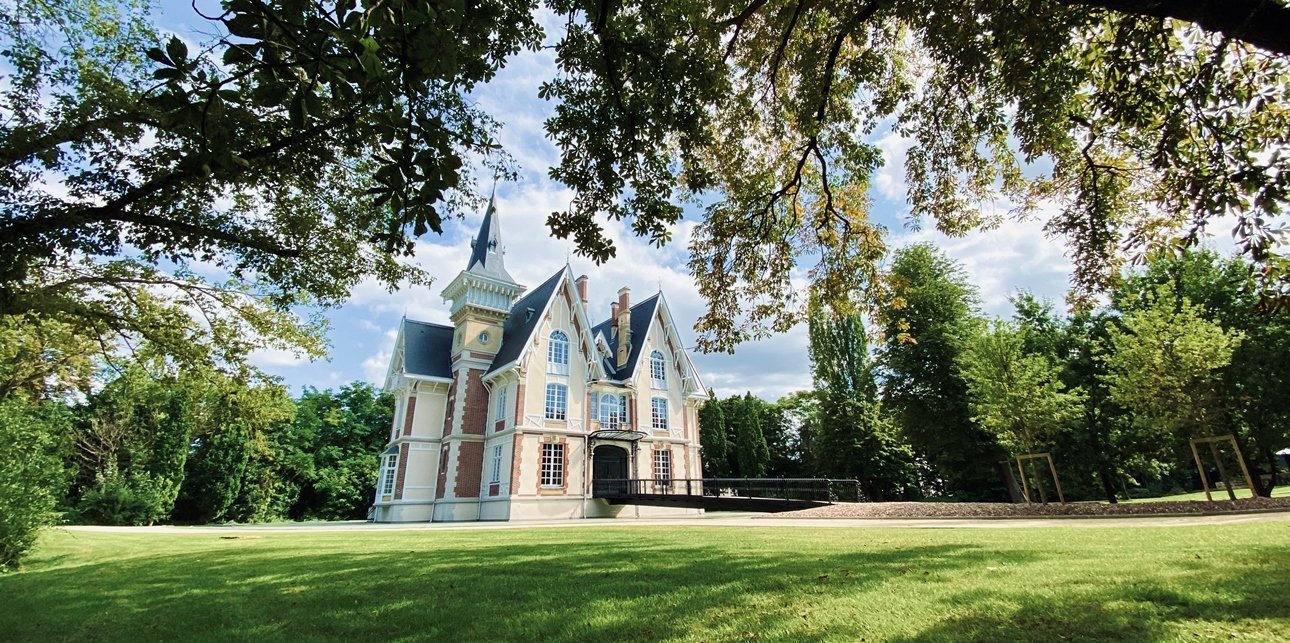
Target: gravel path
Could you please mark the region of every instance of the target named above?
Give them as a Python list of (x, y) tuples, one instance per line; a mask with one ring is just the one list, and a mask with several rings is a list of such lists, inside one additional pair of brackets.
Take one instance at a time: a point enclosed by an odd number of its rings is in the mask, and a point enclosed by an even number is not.
[(1275, 498), (1250, 498), (1209, 502), (1205, 501), (1182, 501), (1123, 503), (1114, 505), (1098, 503), (1076, 503), (1064, 505), (1053, 503), (1047, 505), (1031, 504), (928, 502), (843, 503), (797, 511), (777, 513), (765, 517), (770, 518), (986, 518), (1013, 517), (1090, 516), (1205, 514), (1268, 510), (1290, 510), (1290, 497)]

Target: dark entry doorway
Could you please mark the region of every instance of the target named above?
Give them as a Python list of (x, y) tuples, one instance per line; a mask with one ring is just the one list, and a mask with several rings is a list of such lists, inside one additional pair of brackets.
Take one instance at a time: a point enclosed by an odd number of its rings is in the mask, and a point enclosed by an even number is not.
[(628, 494), (628, 484), (629, 472), (627, 451), (620, 447), (609, 445), (598, 445), (593, 452), (593, 496), (599, 497), (608, 496), (621, 496)]

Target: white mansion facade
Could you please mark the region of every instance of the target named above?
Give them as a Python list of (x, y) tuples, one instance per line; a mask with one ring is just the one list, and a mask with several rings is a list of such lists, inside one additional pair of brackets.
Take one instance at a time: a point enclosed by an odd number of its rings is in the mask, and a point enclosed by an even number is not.
[(633, 305), (629, 289), (620, 288), (609, 319), (593, 325), (588, 317), (588, 276), (573, 277), (567, 266), (527, 293), (505, 269), (497, 212), (490, 202), (467, 266), (442, 292), (450, 307), (451, 326), (402, 320), (384, 387), (397, 398), (390, 441), (383, 455), (372, 517), (379, 522), (505, 520), (625, 516), (696, 515), (698, 509), (613, 505), (593, 496), (594, 480), (702, 478), (696, 409), (707, 397), (661, 293)]

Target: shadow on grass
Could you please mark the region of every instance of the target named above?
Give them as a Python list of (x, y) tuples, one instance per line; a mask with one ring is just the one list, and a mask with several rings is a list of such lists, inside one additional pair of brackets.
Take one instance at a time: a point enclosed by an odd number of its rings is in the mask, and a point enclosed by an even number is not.
[[(1026, 567), (1045, 560), (1038, 552), (945, 543), (850, 552), (744, 548), (737, 543), (681, 545), (672, 537), (656, 545), (637, 535), (632, 542), (559, 542), (477, 543), (466, 537), (442, 544), (414, 535), (381, 541), (382, 551), (348, 550), (342, 540), (298, 549), (287, 539), (199, 542), (188, 551), (153, 554), (147, 551), (72, 567), (47, 567), (0, 579), (7, 615), (0, 615), (0, 638), (24, 639), (419, 639), (465, 641), (635, 641), (669, 639), (853, 640), (891, 637), (891, 626), (871, 627), (865, 610), (879, 611), (886, 591), (927, 596), (924, 627), (905, 640), (1055, 640), (1155, 640), (1169, 636), (1171, 619), (1283, 618), (1287, 552), (1273, 549), (1266, 576), (1220, 578), (1213, 601), (1178, 595), (1160, 584), (1146, 582), (1120, 587), (1080, 587), (1067, 596), (1028, 595), (1025, 585), (957, 592), (953, 583), (996, 565)], [(1211, 579), (1214, 569), (1198, 566), (1178, 573)], [(822, 619), (810, 612), (818, 604), (837, 611)]]
[(1172, 576), (1167, 582), (1159, 579), (1110, 584), (1096, 589), (1073, 589), (1061, 596), (1048, 593), (1017, 593), (1007, 596), (986, 592), (966, 592), (955, 595), (952, 602), (971, 607), (910, 637), (897, 637), (892, 640), (910, 643), (950, 641), (1150, 641), (1181, 640), (1180, 625), (1186, 624), (1191, 637), (1207, 640), (1232, 639), (1278, 641), (1290, 639), (1290, 549), (1256, 548), (1243, 552), (1238, 565), (1217, 565), (1195, 562), (1178, 566), (1187, 570)]

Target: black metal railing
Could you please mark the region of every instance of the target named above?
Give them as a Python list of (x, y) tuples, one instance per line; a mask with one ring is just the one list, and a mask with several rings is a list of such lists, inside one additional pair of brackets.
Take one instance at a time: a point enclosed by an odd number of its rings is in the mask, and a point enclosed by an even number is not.
[(593, 496), (610, 498), (633, 496), (698, 496), (714, 498), (776, 499), (788, 501), (833, 502), (859, 502), (859, 483), (855, 480), (842, 480), (815, 478), (707, 478), (700, 479), (593, 479)]

